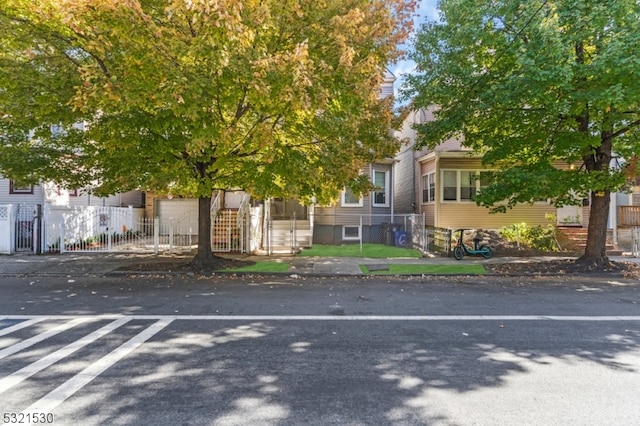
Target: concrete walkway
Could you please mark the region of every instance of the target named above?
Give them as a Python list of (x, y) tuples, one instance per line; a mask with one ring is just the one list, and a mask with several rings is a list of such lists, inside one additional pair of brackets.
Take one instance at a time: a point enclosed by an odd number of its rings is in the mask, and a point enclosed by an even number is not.
[[(0, 255), (0, 276), (33, 275), (103, 275), (124, 270), (129, 266), (141, 263), (153, 263), (174, 262), (191, 258), (187, 256), (158, 255), (134, 253), (76, 253), (68, 252), (63, 254), (37, 256), (28, 254)], [(483, 264), (492, 263), (534, 262), (562, 259), (558, 257), (495, 257), (491, 259), (468, 257), (461, 261), (446, 257), (404, 258), (396, 258), (380, 259), (349, 257), (260, 256), (236, 256), (229, 256), (237, 259), (255, 261), (278, 261), (290, 264), (288, 274), (333, 276), (362, 274), (360, 265), (367, 265), (369, 269), (376, 268), (385, 269), (387, 264), (434, 264), (479, 263)], [(640, 259), (628, 256), (610, 257), (613, 261), (630, 261), (640, 263)], [(159, 267), (157, 272), (167, 272), (165, 268)], [(146, 273), (153, 273), (147, 269)]]

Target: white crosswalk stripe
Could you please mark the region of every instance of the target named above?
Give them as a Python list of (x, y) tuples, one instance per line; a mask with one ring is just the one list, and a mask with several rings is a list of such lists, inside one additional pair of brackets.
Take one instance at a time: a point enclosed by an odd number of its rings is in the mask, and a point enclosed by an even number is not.
[(79, 317), (37, 335), (22, 341), (14, 345), (8, 347), (0, 351), (0, 359), (2, 359), (43, 341), (51, 337), (77, 326), (84, 323), (96, 320), (91, 317)]
[(39, 317), (21, 321), (20, 323), (1, 329), (0, 330), (0, 337), (14, 332), (31, 326), (46, 319), (46, 317)]
[(74, 342), (55, 352), (50, 354), (39, 360), (21, 369), (10, 375), (0, 379), (0, 394), (4, 392), (42, 370), (48, 367), (58, 361), (70, 355), (76, 351), (104, 336), (130, 321), (130, 319), (124, 317), (114, 321), (107, 325)]
[(38, 401), (23, 411), (23, 414), (50, 412), (61, 403), (98, 376), (108, 368), (133, 351), (172, 322), (172, 319), (160, 319), (113, 351), (89, 366)]

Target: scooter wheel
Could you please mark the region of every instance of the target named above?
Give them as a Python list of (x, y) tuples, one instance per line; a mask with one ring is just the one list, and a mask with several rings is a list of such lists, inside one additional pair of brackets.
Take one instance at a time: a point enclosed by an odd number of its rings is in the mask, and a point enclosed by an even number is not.
[(461, 261), (464, 256), (464, 250), (462, 247), (458, 246), (456, 246), (453, 251), (454, 258)]
[(493, 249), (489, 246), (485, 245), (480, 247), (480, 252), (483, 257), (487, 259), (491, 258), (493, 255)]

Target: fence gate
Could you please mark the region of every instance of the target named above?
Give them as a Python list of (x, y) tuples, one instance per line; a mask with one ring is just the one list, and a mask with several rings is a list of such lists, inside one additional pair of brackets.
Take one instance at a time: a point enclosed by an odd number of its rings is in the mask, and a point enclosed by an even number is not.
[(212, 200), (211, 215), (211, 225), (210, 234), (211, 248), (213, 252), (246, 252), (250, 244), (250, 211), (249, 198), (246, 194), (241, 198), (239, 209), (220, 209), (220, 193)]
[(36, 208), (36, 206), (22, 204), (16, 205), (15, 220), (15, 250), (18, 252), (33, 251), (34, 247), (34, 219)]
[(247, 248), (246, 240), (248, 236), (248, 218), (244, 209), (236, 210), (226, 209), (217, 211), (212, 215), (211, 238), (212, 252), (245, 252)]
[(410, 238), (410, 246), (415, 249), (425, 252), (428, 250), (428, 240), (425, 225), (425, 218), (424, 214), (414, 214), (409, 216), (405, 220), (405, 229), (409, 232)]

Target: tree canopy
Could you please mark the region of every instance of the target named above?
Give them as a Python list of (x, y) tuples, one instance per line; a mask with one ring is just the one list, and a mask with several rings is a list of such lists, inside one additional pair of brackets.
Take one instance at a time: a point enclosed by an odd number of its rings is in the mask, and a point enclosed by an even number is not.
[(590, 211), (587, 247), (581, 260), (598, 264), (606, 261), (605, 246), (610, 193), (626, 189), (628, 176), (637, 176), (636, 162), (632, 161), (640, 152), (640, 56), (640, 4), (635, 0), (617, 0), (595, 2), (587, 0), (530, 0), (522, 2), (497, 0), (440, 0), (440, 20), (425, 23), (418, 31), (412, 56), (417, 65), (417, 73), (407, 77), (403, 93), (412, 100), (414, 108), (437, 107), (436, 120), (418, 126), (420, 138), (417, 146), (433, 146), (450, 137), (457, 137), (482, 156), (484, 164), (495, 171), (493, 183), (475, 198), (477, 203), (501, 212), (519, 203), (549, 199), (560, 207), (590, 197)]
[(291, 196), (328, 202), (346, 185), (361, 191), (369, 185), (358, 173), (365, 164), (394, 154), (397, 144), (390, 132), (394, 120), (392, 100), (378, 98), (386, 66), (403, 55), (397, 47), (408, 35), (415, 0), (116, 0), (5, 0), (0, 7), (0, 173), (26, 181), (51, 180), (70, 188), (91, 184), (98, 195), (136, 188), (199, 198), (204, 206), (215, 189), (240, 188), (256, 196)]

